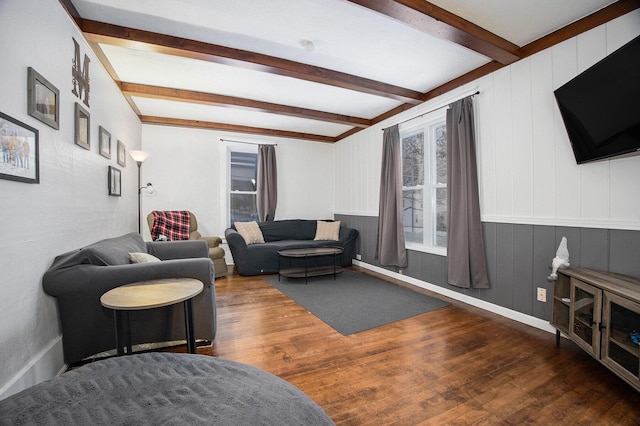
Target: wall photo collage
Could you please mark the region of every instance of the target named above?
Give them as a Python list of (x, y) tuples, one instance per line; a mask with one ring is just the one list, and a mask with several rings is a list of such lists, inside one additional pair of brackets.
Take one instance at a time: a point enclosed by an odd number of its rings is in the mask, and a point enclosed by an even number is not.
[[(0, 113), (0, 147), (2, 154), (0, 161), (0, 179), (36, 184), (40, 183), (39, 168), (39, 130), (1, 112)], [(61, 98), (60, 91), (42, 75), (33, 68), (28, 66), (27, 75), (27, 114), (57, 131), (60, 127), (60, 108)], [(86, 150), (91, 150), (91, 119), (89, 109), (89, 58), (85, 53), (83, 64), (80, 63), (79, 44), (73, 39), (75, 54), (72, 67), (72, 92), (82, 102), (76, 102), (74, 110), (74, 144)], [(111, 196), (121, 196), (121, 169), (110, 165), (107, 169), (107, 193)], [(98, 126), (99, 134), (97, 153), (110, 160), (112, 156), (112, 135), (104, 126)], [(115, 160), (120, 167), (126, 167), (126, 145), (121, 141), (116, 139), (115, 152)]]

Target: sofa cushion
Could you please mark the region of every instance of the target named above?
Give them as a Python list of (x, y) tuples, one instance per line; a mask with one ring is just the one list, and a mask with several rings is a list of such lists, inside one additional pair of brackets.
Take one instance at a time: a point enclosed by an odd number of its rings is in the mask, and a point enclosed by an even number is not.
[(259, 223), (265, 242), (284, 240), (313, 240), (316, 232), (316, 220), (290, 219), (292, 220), (285, 220), (262, 222)]
[(251, 222), (233, 222), (236, 229), (244, 239), (247, 245), (265, 243), (262, 232), (256, 221)]
[(317, 221), (317, 228), (314, 240), (327, 240), (338, 241), (339, 239), (340, 221), (329, 222), (325, 221)]
[(260, 251), (270, 251), (275, 253), (279, 250), (290, 249), (309, 248), (320, 247), (332, 247), (338, 245), (327, 240), (279, 240), (281, 241), (268, 242), (259, 246), (254, 246), (249, 249), (251, 254), (254, 255)]

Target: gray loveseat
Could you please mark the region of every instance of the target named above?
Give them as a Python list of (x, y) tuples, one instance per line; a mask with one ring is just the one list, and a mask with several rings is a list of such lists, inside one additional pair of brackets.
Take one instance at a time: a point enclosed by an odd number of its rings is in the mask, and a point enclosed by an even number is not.
[[(116, 348), (113, 310), (102, 307), (100, 297), (110, 289), (137, 281), (166, 278), (194, 278), (204, 283), (204, 290), (193, 299), (194, 324), (195, 338), (210, 341), (214, 339), (216, 331), (216, 312), (213, 262), (209, 259), (207, 242), (202, 241), (144, 242), (138, 233), (131, 233), (119, 237), (102, 240), (80, 249), (57, 256), (49, 270), (43, 275), (43, 288), (46, 293), (56, 298), (62, 330), (64, 359), (67, 364), (73, 364), (87, 357)], [(130, 312), (132, 344), (179, 341), (185, 340), (184, 310), (182, 303), (167, 307)], [(130, 252), (148, 253), (163, 261), (153, 263), (131, 263), (129, 257)]]
[[(240, 275), (278, 274), (278, 250), (290, 248), (328, 247), (342, 247), (344, 251), (339, 258), (340, 266), (350, 266), (355, 255), (358, 230), (340, 226), (338, 241), (326, 240), (315, 240), (317, 220), (309, 220), (295, 219), (287, 220), (257, 222), (265, 242), (247, 245), (246, 241), (234, 227), (228, 228), (225, 232), (226, 241), (233, 257), (236, 269)], [(310, 266), (330, 264), (334, 261), (332, 257), (320, 257), (310, 259)]]

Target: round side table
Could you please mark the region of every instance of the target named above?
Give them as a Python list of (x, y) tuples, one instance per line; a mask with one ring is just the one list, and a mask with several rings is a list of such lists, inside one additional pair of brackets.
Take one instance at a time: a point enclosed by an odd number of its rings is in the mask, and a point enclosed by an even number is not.
[(189, 278), (171, 278), (136, 282), (112, 289), (102, 295), (100, 299), (102, 306), (114, 310), (116, 346), (118, 356), (124, 354), (123, 340), (128, 354), (132, 354), (131, 333), (129, 319), (129, 311), (148, 309), (167, 306), (182, 302), (184, 303), (186, 338), (189, 353), (196, 353), (195, 337), (193, 325), (193, 314), (192, 299), (202, 291), (204, 286), (201, 281)]

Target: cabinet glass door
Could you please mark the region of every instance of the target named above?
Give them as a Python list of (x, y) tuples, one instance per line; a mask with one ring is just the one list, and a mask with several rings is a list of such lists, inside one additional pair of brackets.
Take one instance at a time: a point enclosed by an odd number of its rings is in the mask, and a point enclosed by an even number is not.
[(638, 386), (640, 381), (640, 305), (616, 295), (605, 292), (604, 305), (603, 353), (602, 361), (624, 378)]
[(601, 305), (602, 291), (597, 288), (573, 278), (571, 280), (571, 305), (570, 334), (574, 339), (577, 344), (597, 358), (600, 356), (600, 333), (599, 328), (601, 320)]

